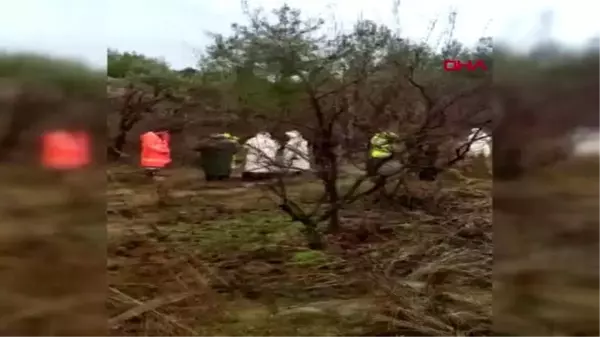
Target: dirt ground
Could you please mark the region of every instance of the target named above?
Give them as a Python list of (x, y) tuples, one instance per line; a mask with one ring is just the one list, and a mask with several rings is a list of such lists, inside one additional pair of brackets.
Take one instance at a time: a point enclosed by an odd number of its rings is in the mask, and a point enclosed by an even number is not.
[[(429, 211), (411, 211), (391, 205), (386, 211), (363, 204), (343, 213), (344, 232), (327, 238), (328, 245), (325, 251), (307, 251), (300, 225), (292, 222), (278, 210), (260, 187), (246, 187), (239, 181), (208, 183), (202, 181), (201, 173), (192, 169), (168, 170), (160, 188), (132, 169), (115, 168), (110, 173), (108, 220), (109, 224), (109, 323), (112, 335), (485, 335), (491, 333), (491, 283), (492, 253), (490, 180), (468, 179), (443, 190)], [(299, 180), (292, 184), (291, 192), (302, 204), (310, 203), (319, 187), (313, 182)], [(362, 242), (351, 232), (362, 222), (380, 223), (382, 228)]]

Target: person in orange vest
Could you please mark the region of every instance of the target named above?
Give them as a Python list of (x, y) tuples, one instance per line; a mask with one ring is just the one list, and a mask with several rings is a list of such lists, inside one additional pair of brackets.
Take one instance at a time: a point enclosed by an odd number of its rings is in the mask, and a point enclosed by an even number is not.
[(166, 131), (150, 131), (141, 135), (140, 139), (141, 141), (141, 156), (140, 161), (141, 165), (146, 171), (149, 176), (153, 176), (161, 169), (171, 162), (170, 145), (170, 134)]
[(81, 168), (91, 163), (90, 152), (89, 135), (84, 131), (53, 130), (49, 132), (44, 133), (42, 137), (42, 163), (46, 168), (58, 170), (72, 170)]

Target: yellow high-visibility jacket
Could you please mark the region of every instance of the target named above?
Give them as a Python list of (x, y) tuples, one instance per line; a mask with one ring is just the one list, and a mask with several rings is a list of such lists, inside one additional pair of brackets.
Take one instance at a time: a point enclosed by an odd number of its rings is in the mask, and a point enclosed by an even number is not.
[(393, 146), (393, 139), (397, 138), (397, 134), (390, 132), (383, 132), (375, 134), (371, 139), (370, 142), (370, 157), (375, 158), (387, 158), (392, 156)]
[[(222, 135), (227, 139), (239, 145), (239, 137), (233, 136), (232, 134), (228, 133), (223, 133)], [(234, 154), (232, 158), (232, 168), (234, 168), (236, 167), (236, 163), (238, 159), (238, 158), (237, 154)]]
[(232, 134), (228, 133), (223, 133), (223, 136), (228, 139), (232, 141), (237, 142), (239, 141), (239, 137), (233, 136)]

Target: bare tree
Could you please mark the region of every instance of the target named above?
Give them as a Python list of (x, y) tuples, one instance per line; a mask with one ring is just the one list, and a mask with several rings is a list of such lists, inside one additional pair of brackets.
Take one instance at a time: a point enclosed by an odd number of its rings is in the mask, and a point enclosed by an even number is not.
[[(334, 233), (342, 230), (341, 211), (350, 204), (415, 174), (424, 180), (435, 180), (437, 174), (465, 158), (470, 144), (464, 142), (471, 128), (488, 126), (491, 122), (491, 110), (488, 105), (490, 79), (484, 74), (474, 77), (453, 78), (441, 71), (442, 59), (424, 45), (415, 44), (395, 35), (387, 27), (368, 21), (359, 21), (352, 31), (330, 37), (317, 34), (324, 20), (301, 20), (299, 11), (284, 6), (274, 12), (276, 19), (274, 23), (260, 13), (247, 11), (250, 23), (246, 26), (233, 24), (234, 33), (231, 37), (215, 36), (215, 44), (209, 48), (205, 71), (216, 73), (234, 72), (237, 80), (235, 88), (251, 90), (251, 97), (257, 97), (259, 88), (265, 88), (264, 92), (278, 92), (275, 97), (265, 95), (259, 105), (245, 105), (254, 114), (267, 115), (271, 126), (301, 127), (302, 132), (312, 146), (312, 158), (315, 176), (321, 182), (322, 192), (311, 209), (305, 209), (289, 195), (286, 178), (281, 177), (273, 184), (267, 186), (279, 208), (304, 225), (310, 247), (322, 247), (319, 225), (327, 222), (327, 232)], [(369, 141), (374, 132), (385, 129), (396, 132), (400, 135), (395, 153), (389, 167), (373, 178), (363, 172)], [(340, 179), (349, 166), (354, 166), (360, 174), (347, 186), (342, 186)], [(444, 157), (439, 148), (452, 142), (453, 153)], [(272, 105), (265, 105), (266, 100), (272, 100)]]

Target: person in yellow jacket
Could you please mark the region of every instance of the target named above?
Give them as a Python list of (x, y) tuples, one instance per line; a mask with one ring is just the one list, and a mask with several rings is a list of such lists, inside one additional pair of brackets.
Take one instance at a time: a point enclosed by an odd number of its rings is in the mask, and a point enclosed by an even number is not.
[[(223, 133), (222, 135), (227, 139), (235, 143), (237, 144), (235, 145), (239, 145), (239, 137), (235, 136), (230, 133)], [(232, 159), (232, 163), (231, 165), (232, 169), (235, 169), (236, 167), (236, 163), (238, 159), (236, 154), (235, 153)]]
[(371, 138), (369, 145), (369, 156), (367, 164), (367, 173), (370, 175), (376, 175), (378, 170), (384, 163), (392, 158), (393, 154), (393, 146), (394, 142), (398, 140), (398, 135), (393, 132), (386, 131), (377, 133)]

